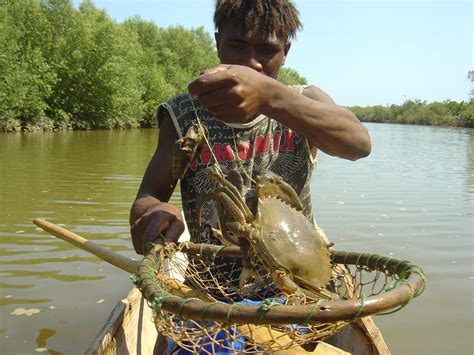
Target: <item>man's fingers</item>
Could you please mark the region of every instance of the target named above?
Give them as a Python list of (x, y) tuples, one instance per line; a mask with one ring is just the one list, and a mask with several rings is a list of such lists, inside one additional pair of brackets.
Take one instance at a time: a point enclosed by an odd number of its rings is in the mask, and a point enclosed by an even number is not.
[(232, 86), (226, 85), (215, 90), (203, 93), (198, 96), (199, 101), (204, 107), (208, 109), (212, 107), (222, 105), (224, 101), (226, 106), (233, 105), (239, 105), (239, 98), (231, 93)]
[(174, 219), (170, 224), (168, 228), (165, 232), (164, 234), (166, 241), (171, 241), (173, 242), (178, 241), (179, 238), (184, 231), (184, 223), (178, 219)]
[(210, 68), (203, 70), (200, 74), (200, 75), (207, 74), (212, 74), (220, 71), (224, 71), (230, 69), (231, 67), (230, 65), (220, 64), (220, 65)]
[(188, 85), (188, 91), (191, 96), (198, 96), (206, 92), (212, 91), (221, 88), (234, 79), (228, 74), (227, 70), (220, 70), (214, 72), (202, 74)]
[(155, 220), (154, 220), (149, 224), (145, 231), (143, 235), (143, 252), (145, 248), (149, 243), (152, 243), (159, 239), (160, 233), (168, 228), (170, 224), (168, 220), (163, 220), (162, 218)]

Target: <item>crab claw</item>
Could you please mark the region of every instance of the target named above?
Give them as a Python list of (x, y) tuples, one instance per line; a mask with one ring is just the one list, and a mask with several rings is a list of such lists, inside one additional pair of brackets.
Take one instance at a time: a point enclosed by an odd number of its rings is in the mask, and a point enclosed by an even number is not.
[(242, 290), (252, 278), (258, 283), (260, 283), (263, 281), (260, 275), (252, 268), (248, 266), (243, 266), (242, 269), (239, 280), (239, 286)]

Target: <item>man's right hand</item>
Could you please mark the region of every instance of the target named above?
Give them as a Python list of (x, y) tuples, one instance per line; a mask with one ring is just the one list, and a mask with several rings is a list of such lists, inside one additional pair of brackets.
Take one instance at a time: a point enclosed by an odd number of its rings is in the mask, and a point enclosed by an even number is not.
[(164, 202), (158, 202), (149, 208), (139, 218), (135, 220), (131, 227), (131, 232), (133, 244), (136, 252), (143, 255), (146, 250), (146, 246), (150, 243), (160, 240), (160, 234), (164, 235), (165, 241), (176, 242), (185, 229), (183, 218), (179, 209), (172, 205)]

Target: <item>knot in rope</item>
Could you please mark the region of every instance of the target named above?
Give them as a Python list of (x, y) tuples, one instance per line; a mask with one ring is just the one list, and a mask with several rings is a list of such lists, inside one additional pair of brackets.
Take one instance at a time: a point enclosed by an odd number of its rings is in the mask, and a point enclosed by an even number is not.
[(265, 299), (259, 306), (259, 312), (260, 314), (258, 319), (259, 321), (263, 319), (264, 315), (271, 309), (276, 306), (281, 306), (281, 304), (277, 302), (275, 302), (270, 299)]
[(168, 299), (173, 297), (175, 296), (169, 295), (171, 296), (159, 297), (155, 297), (153, 300), (152, 305), (153, 309), (154, 309), (158, 312), (160, 312), (164, 302)]
[(135, 274), (131, 274), (130, 277), (130, 279), (134, 285), (138, 287), (140, 282), (140, 281), (139, 277)]

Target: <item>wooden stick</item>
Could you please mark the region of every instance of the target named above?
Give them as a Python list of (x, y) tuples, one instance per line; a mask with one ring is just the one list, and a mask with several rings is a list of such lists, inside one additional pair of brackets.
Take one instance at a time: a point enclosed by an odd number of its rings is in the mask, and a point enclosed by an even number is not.
[(117, 253), (109, 250), (72, 232), (52, 223), (42, 219), (37, 218), (32, 221), (39, 227), (57, 237), (75, 246), (88, 252), (113, 265), (129, 273), (135, 273), (139, 265), (139, 261), (132, 260)]
[[(131, 274), (136, 273), (139, 265), (139, 261), (136, 261), (109, 250), (83, 237), (57, 225), (42, 219), (37, 218), (33, 220), (35, 224), (44, 230), (61, 239), (96, 256), (112, 265), (117, 267)], [(175, 294), (180, 297), (189, 298), (199, 298), (205, 301), (210, 301), (209, 297), (206, 297), (203, 293), (198, 290), (194, 290), (187, 286), (165, 275), (159, 275), (159, 277), (169, 288), (171, 293)]]

